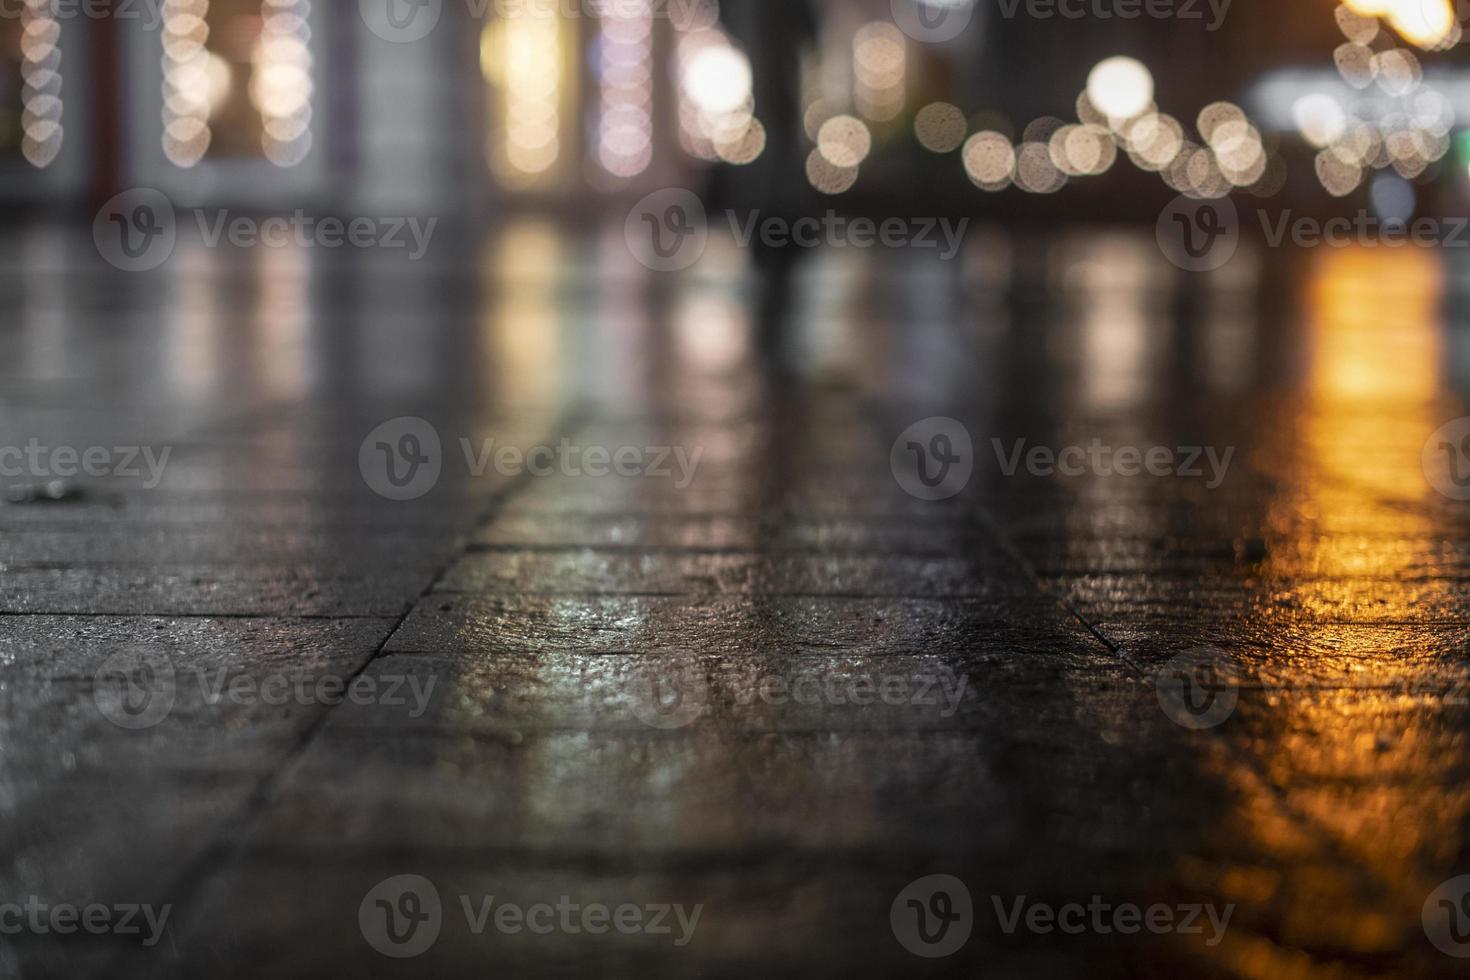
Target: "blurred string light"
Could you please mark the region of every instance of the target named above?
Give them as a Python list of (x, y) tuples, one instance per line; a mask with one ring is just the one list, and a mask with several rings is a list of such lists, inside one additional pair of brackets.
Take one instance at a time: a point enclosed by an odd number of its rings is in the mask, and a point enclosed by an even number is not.
[(607, 5), (601, 16), (598, 50), (598, 63), (601, 92), (597, 130), (597, 159), (605, 173), (617, 178), (631, 178), (645, 171), (651, 163), (653, 151), (653, 18), (651, 0), (634, 0)]
[(204, 157), (213, 139), (209, 120), (226, 101), (233, 83), (231, 67), (223, 58), (207, 49), (210, 30), (207, 21), (210, 0), (164, 0), (162, 8), (163, 84), (163, 150), (168, 160), (181, 167), (192, 167)]
[(1418, 57), (1380, 30), (1378, 18), (1382, 18), (1401, 36), (1420, 47), (1433, 50), (1460, 41), (1460, 29), (1448, 0), (1422, 0), (1408, 5), (1388, 0), (1348, 0), (1336, 10), (1335, 19), (1346, 40), (1334, 53), (1334, 63), (1344, 85), (1329, 91), (1307, 91), (1292, 98), (1292, 122), (1302, 138), (1318, 150), (1313, 167), (1319, 182), (1333, 196), (1345, 196), (1357, 190), (1372, 172), (1392, 168), (1402, 179), (1415, 179), (1448, 153), (1455, 114), (1451, 101), (1426, 83)]
[(818, 191), (827, 194), (837, 194), (845, 192), (854, 185), (859, 175), (859, 168), (855, 166), (845, 167), (833, 163), (823, 155), (819, 149), (813, 149), (807, 159), (805, 169), (809, 183)]
[(252, 54), (252, 73), (249, 96), (262, 118), (262, 148), (268, 160), (282, 167), (293, 166), (304, 159), (312, 146), (312, 58), (310, 47), (309, 5), (307, 0), (265, 0), (260, 35)]
[[(996, 129), (984, 129), (965, 138), (966, 123), (961, 119), (962, 164), (969, 179), (987, 192), (1014, 186), (1032, 193), (1052, 193), (1072, 178), (1104, 173), (1112, 167), (1120, 149), (1138, 168), (1158, 173), (1171, 188), (1195, 198), (1219, 198), (1240, 187), (1262, 196), (1276, 193), (1285, 182), (1285, 167), (1259, 129), (1239, 106), (1224, 101), (1207, 105), (1196, 118), (1197, 141), (1177, 119), (1159, 111), (1153, 100), (1155, 85), (1148, 68), (1133, 57), (1111, 57), (1095, 65), (1076, 104), (1078, 123), (1068, 123), (1048, 117), (1031, 122), (1018, 144)], [(1334, 15), (1346, 41), (1334, 51), (1334, 64), (1350, 91), (1363, 91), (1362, 98), (1345, 102), (1329, 92), (1309, 92), (1296, 99), (1291, 109), (1296, 128), (1307, 142), (1319, 149), (1314, 168), (1321, 185), (1335, 196), (1356, 191), (1370, 169), (1394, 168), (1400, 180), (1412, 180), (1449, 153), (1456, 112), (1450, 99), (1426, 84), (1418, 56), (1394, 43), (1380, 28), (1380, 17), (1402, 37), (1426, 51), (1458, 45), (1463, 35), (1452, 0), (1345, 0)], [(954, 107), (936, 102), (920, 111), (913, 128), (920, 145), (935, 152), (947, 152), (956, 146)], [(1374, 180), (1374, 191), (1381, 196), (1397, 185)], [(807, 132), (813, 132), (810, 107)]]
[(818, 131), (817, 150), (821, 157), (834, 166), (843, 169), (857, 168), (869, 155), (872, 145), (872, 135), (862, 120), (850, 115), (840, 114), (825, 121)]
[(51, 12), (54, 6), (50, 0), (28, 0), (21, 12), (21, 34), (20, 41), (23, 114), (22, 119), (22, 152), (26, 160), (35, 167), (44, 168), (50, 165), (58, 155), (63, 140), (60, 25)]
[[(1070, 179), (1100, 175), (1113, 169), (1121, 150), (1138, 169), (1157, 173), (1170, 188), (1196, 198), (1220, 198), (1236, 187), (1269, 194), (1283, 174), (1273, 169), (1264, 139), (1240, 108), (1228, 102), (1213, 103), (1200, 112), (1196, 121), (1197, 142), (1178, 119), (1159, 111), (1153, 100), (1156, 85), (1147, 67), (1132, 57), (1112, 57), (1097, 64), (1089, 74), (1086, 87), (1076, 100), (1077, 122), (1046, 116), (1028, 123), (1017, 145), (1000, 131), (985, 129), (964, 140), (961, 158), (968, 179), (985, 191), (998, 191), (1013, 186), (1030, 193), (1049, 194), (1060, 190)], [(919, 135), (925, 146), (926, 132), (947, 115), (940, 110)]]
[(1114, 119), (1128, 119), (1136, 117), (1147, 109), (1153, 97), (1154, 82), (1147, 68), (1135, 59), (1124, 57), (1111, 57), (1097, 64), (1088, 75), (1086, 94), (1091, 105), (1104, 114)]
[(961, 146), (966, 137), (967, 123), (964, 114), (957, 106), (944, 102), (933, 102), (921, 108), (915, 117), (914, 126), (916, 138), (923, 147), (935, 153), (948, 153)]
[(907, 67), (907, 54), (904, 36), (893, 23), (872, 22), (858, 29), (853, 40), (854, 103), (859, 114), (872, 121), (888, 121), (899, 115), (904, 107)]
[(500, 112), (491, 111), (501, 122), (491, 133), (487, 154), (491, 166), (501, 180), (512, 187), (526, 187), (550, 178), (561, 155), (563, 81), (567, 68), (564, 56), (563, 18), (542, 16), (524, 12), (491, 20), (482, 31), (480, 50), (482, 74), (501, 96)]
[(755, 115), (750, 61), (718, 27), (711, 26), (681, 33), (677, 43), (675, 66), (678, 76), (680, 142), (687, 153), (705, 160), (720, 160), (734, 164), (748, 164), (758, 158), (765, 149), (766, 137), (764, 128)]
[(961, 156), (966, 173), (972, 182), (984, 190), (999, 191), (1009, 186), (1014, 179), (1017, 160), (1016, 153), (1008, 137), (998, 132), (989, 130), (976, 133), (968, 138), (964, 144)]
[(1344, 5), (1350, 12), (1361, 18), (1382, 18), (1403, 38), (1421, 49), (1436, 50), (1455, 46), (1461, 39), (1463, 30), (1456, 17), (1455, 0), (1345, 0)]

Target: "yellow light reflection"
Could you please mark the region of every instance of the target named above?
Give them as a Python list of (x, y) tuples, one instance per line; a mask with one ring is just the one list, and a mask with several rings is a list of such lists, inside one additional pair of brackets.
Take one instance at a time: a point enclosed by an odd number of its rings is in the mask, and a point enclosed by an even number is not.
[(1408, 248), (1318, 249), (1308, 291), (1306, 397), (1279, 428), (1280, 442), (1254, 454), (1282, 486), (1269, 512), (1267, 559), (1259, 573), (1269, 600), (1254, 612), (1256, 634), (1273, 637), (1268, 661), (1290, 672), (1291, 685), (1244, 691), (1236, 719), (1237, 757), (1211, 756), (1240, 801), (1218, 830), (1237, 843), (1232, 852), (1262, 855), (1258, 864), (1209, 868), (1204, 861), (1185, 861), (1180, 874), (1241, 907), (1230, 938), (1211, 953), (1230, 975), (1264, 978), (1334, 976), (1334, 957), (1391, 956), (1423, 945), (1419, 908), (1440, 879), (1470, 810), (1470, 791), (1456, 790), (1459, 717), (1450, 718), (1440, 636), (1421, 629), (1429, 609), (1452, 600), (1445, 578), (1432, 574), (1436, 525), (1419, 458), (1423, 440), (1442, 420), (1434, 407), (1444, 355), (1438, 309), (1445, 276), (1436, 251)]
[(482, 31), (480, 50), (482, 73), (497, 95), (491, 100), (492, 134), (487, 156), (499, 179), (516, 188), (547, 182), (558, 174), (557, 164), (562, 160), (561, 133), (565, 112), (564, 102), (568, 97), (576, 59), (567, 50), (572, 41), (564, 18), (521, 15), (492, 20)]
[(560, 319), (557, 301), (557, 271), (565, 261), (560, 233), (549, 223), (538, 219), (519, 219), (507, 222), (494, 244), (489, 271), (492, 305), (481, 321), (481, 348), (485, 354), (484, 376), (488, 378), (487, 387), (505, 404), (539, 406), (554, 403), (560, 372)]

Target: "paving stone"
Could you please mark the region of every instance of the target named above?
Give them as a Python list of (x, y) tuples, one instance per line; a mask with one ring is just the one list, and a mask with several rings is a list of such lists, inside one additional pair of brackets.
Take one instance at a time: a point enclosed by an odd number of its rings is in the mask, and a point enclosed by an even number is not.
[(963, 552), (979, 552), (989, 547), (983, 533), (973, 525), (916, 519), (901, 520), (858, 517), (789, 519), (696, 514), (657, 518), (578, 514), (550, 517), (522, 512), (499, 517), (475, 533), (474, 542), (478, 547), (514, 550), (588, 547), (642, 550), (663, 549), (687, 551), (863, 553), (942, 556)]
[(405, 613), (434, 571), (426, 566), (417, 570), (395, 566), (392, 572), (382, 575), (348, 574), (346, 569), (314, 569), (310, 563), (282, 564), (263, 565), (175, 566), (157, 572), (101, 566), (46, 570), (22, 569), (6, 573), (8, 590), (0, 599), (0, 613), (202, 616), (237, 615), (270, 616), (395, 616)]
[(436, 591), (451, 593), (492, 593), (577, 594), (622, 593), (652, 595), (716, 594), (925, 596), (966, 597), (1031, 592), (1031, 587), (983, 580), (987, 571), (1011, 564), (998, 550), (963, 559), (861, 556), (730, 554), (643, 553), (585, 548), (561, 552), (492, 551), (466, 555), (435, 585)]
[(1068, 637), (1077, 625), (1056, 602), (1037, 596), (939, 599), (812, 596), (600, 596), (452, 595), (435, 593), (420, 600), (386, 644), (385, 651), (453, 657), (462, 653), (540, 652), (669, 654), (689, 651), (694, 637), (699, 650), (714, 653), (755, 654), (824, 653), (957, 656), (986, 649), (1003, 650), (1076, 651)]

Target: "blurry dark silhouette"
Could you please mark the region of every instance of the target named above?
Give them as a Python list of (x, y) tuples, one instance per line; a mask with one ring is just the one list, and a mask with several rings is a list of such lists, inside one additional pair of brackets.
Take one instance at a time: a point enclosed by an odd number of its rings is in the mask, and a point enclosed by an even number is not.
[[(817, 16), (809, 0), (741, 0), (721, 4), (721, 19), (735, 43), (745, 52), (751, 63), (755, 115), (766, 129), (766, 148), (759, 158), (748, 166), (717, 166), (711, 178), (712, 199), (741, 212), (743, 219), (759, 211), (761, 220), (778, 219), (789, 224), (815, 210), (814, 193), (806, 180), (801, 87), (801, 58), (803, 49), (816, 42)], [(779, 359), (783, 319), (789, 310), (792, 277), (803, 248), (770, 247), (756, 234), (751, 244), (753, 266), (757, 274), (755, 313), (760, 350), (765, 356)]]

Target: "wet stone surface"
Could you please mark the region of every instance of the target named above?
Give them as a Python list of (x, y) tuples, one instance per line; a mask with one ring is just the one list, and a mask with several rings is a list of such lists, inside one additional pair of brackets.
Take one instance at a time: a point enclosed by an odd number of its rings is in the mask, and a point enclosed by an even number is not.
[[(28, 928), (0, 940), (0, 977), (542, 976), (1433, 977), (1462, 970), (1427, 934), (1442, 883), (1469, 872), (1467, 507), (1434, 491), (1420, 455), (1430, 432), (1464, 414), (1464, 323), (1397, 291), (1382, 262), (1449, 295), (1466, 281), (1455, 257), (1331, 255), (1300, 266), (1301, 281), (1266, 282), (1263, 270), (1177, 280), (1144, 235), (1017, 240), (1028, 261), (1002, 270), (980, 254), (950, 270), (825, 255), (805, 268), (788, 358), (773, 366), (752, 349), (739, 269), (659, 285), (590, 240), (552, 237), (582, 259), (529, 274), (516, 253), (545, 232), (510, 221), (483, 254), (411, 271), (343, 268), (220, 266), (182, 290), (143, 289), (78, 257), (35, 270), (22, 252), (1, 251), (6, 314), (0, 327), (0, 443), (172, 447), (160, 479), (86, 478), (56, 500), (0, 502), (0, 902), (169, 907), (163, 936)], [(1203, 476), (1007, 470), (1018, 439), (1030, 446), (1210, 447), (1230, 464)], [(972, 475), (947, 499), (929, 500), (899, 433), (941, 415), (970, 434)], [(911, 937), (919, 916), (954, 908), (904, 897), (934, 874), (964, 883), (966, 939), (943, 957)], [(421, 481), (401, 450), (408, 417), (439, 438), (438, 475)], [(665, 907), (672, 931), (598, 925), (624, 908)], [(1076, 906), (1087, 925), (1062, 930), (1057, 911)], [(600, 475), (598, 449), (633, 469)]]

